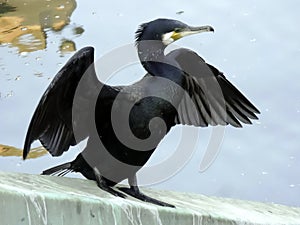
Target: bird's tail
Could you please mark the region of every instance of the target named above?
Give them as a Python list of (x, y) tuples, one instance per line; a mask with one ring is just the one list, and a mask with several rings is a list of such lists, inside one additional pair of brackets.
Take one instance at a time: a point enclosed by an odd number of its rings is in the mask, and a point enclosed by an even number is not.
[(72, 167), (72, 163), (70, 162), (66, 163), (65, 163), (51, 168), (44, 171), (43, 171), (41, 175), (52, 175), (63, 176), (69, 173), (69, 172), (73, 172), (74, 171)]

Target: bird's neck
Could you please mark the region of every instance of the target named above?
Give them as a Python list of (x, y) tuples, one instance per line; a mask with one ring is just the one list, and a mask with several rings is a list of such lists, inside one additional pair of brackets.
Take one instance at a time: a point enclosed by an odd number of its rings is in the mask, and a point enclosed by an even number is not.
[(160, 41), (151, 40), (147, 40), (145, 41), (140, 41), (137, 46), (138, 50), (138, 55), (141, 62), (144, 68), (152, 75), (151, 66), (148, 65), (150, 65), (156, 62), (160, 63), (165, 61), (165, 57), (164, 53), (165, 47)]
[(141, 62), (146, 71), (153, 76), (158, 76), (166, 78), (176, 82), (176, 83), (181, 84), (181, 80), (183, 79), (182, 74), (182, 72), (178, 64), (174, 59), (169, 59), (166, 55), (165, 57), (164, 51), (166, 46), (161, 42), (159, 41), (142, 41), (137, 45), (138, 51), (138, 55)]

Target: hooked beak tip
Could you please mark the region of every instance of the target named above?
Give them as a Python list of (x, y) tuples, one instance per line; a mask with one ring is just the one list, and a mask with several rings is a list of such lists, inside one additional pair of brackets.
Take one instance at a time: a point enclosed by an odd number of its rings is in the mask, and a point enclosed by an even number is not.
[(207, 25), (207, 26), (194, 27), (190, 27), (190, 30), (196, 32), (196, 33), (205, 32), (214, 32), (214, 28), (211, 26)]

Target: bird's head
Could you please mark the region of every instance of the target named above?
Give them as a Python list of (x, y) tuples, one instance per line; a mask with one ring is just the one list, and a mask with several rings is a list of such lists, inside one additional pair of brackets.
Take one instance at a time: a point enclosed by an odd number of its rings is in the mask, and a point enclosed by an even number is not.
[(176, 20), (166, 19), (156, 19), (156, 20), (140, 25), (140, 26), (136, 33), (136, 43), (138, 44), (142, 41), (148, 41), (153, 40), (160, 41), (166, 46), (179, 39), (186, 36), (203, 32), (212, 32), (215, 30), (210, 26), (205, 26), (193, 27), (181, 22)]

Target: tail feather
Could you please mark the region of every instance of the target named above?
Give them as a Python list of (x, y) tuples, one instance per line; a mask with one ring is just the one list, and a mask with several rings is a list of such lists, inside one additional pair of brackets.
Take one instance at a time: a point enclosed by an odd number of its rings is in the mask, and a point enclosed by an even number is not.
[(52, 175), (63, 176), (69, 173), (69, 172), (73, 172), (73, 170), (71, 162), (67, 162), (69, 163), (66, 163), (53, 167), (42, 172), (42, 175)]

